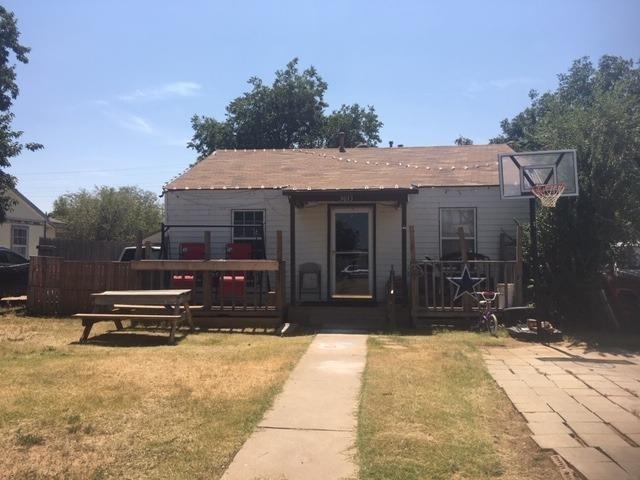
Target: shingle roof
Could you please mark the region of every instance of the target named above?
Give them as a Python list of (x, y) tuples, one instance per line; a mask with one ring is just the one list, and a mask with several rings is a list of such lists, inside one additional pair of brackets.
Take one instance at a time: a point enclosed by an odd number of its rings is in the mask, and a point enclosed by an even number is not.
[(497, 160), (500, 153), (514, 153), (511, 148), (503, 143), (490, 145), (383, 148), (353, 148), (341, 154), (338, 149), (294, 150), (253, 149), (249, 150), (218, 150), (164, 186), (165, 190), (255, 188), (305, 190), (355, 190), (373, 188), (409, 188), (425, 186), (468, 186), (499, 185)]

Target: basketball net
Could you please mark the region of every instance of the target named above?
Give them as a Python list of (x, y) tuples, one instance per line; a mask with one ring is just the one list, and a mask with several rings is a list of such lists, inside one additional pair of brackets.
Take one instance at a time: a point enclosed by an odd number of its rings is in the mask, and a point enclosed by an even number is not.
[(536, 185), (531, 188), (532, 193), (538, 198), (542, 206), (549, 208), (555, 207), (558, 200), (563, 193), (567, 185), (563, 183), (559, 183), (557, 184), (540, 184)]

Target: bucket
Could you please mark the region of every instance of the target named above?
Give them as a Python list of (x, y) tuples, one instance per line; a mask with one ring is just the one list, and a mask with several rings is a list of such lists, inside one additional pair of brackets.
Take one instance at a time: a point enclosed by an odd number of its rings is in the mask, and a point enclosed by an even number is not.
[[(513, 302), (515, 289), (515, 283), (497, 283), (497, 292), (500, 294), (497, 299), (498, 306), (497, 304), (498, 309), (503, 309), (509, 306), (513, 306)], [(508, 289), (508, 296), (506, 294)]]

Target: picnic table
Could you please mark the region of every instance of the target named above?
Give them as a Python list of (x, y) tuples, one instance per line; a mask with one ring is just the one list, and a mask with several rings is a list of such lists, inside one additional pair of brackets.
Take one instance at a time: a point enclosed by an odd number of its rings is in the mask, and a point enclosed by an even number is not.
[(1, 298), (0, 299), (0, 303), (4, 303), (10, 308), (17, 305), (25, 305), (27, 301), (27, 296), (25, 295), (22, 295), (18, 296), (9, 296)]
[[(93, 302), (93, 313), (79, 313), (72, 316), (82, 319), (84, 330), (80, 339), (80, 343), (86, 343), (90, 332), (94, 324), (103, 321), (113, 321), (118, 331), (123, 329), (122, 320), (128, 320), (141, 323), (158, 323), (165, 322), (170, 324), (169, 344), (175, 344), (175, 333), (177, 328), (187, 321), (192, 332), (194, 327), (189, 302), (192, 290), (187, 289), (181, 290), (173, 289), (171, 290), (137, 290), (107, 291), (92, 294)], [(146, 313), (130, 313), (142, 311)]]

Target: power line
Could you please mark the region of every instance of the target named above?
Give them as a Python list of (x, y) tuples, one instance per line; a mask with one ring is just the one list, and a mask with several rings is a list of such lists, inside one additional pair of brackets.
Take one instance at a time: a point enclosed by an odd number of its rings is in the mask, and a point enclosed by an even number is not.
[[(158, 166), (159, 165), (148, 165), (144, 166), (121, 168), (115, 168), (95, 170), (76, 170), (40, 172), (20, 173), (13, 173), (11, 174), (19, 177), (23, 176), (44, 175), (69, 174), (84, 173), (108, 173), (116, 171), (148, 170), (151, 168)], [(152, 170), (152, 173), (172, 172), (177, 171), (174, 169), (168, 170)], [(179, 168), (177, 165), (175, 169)]]

